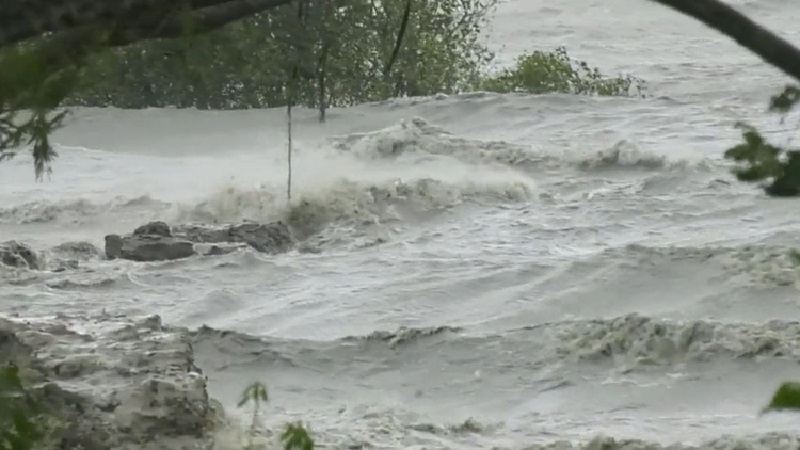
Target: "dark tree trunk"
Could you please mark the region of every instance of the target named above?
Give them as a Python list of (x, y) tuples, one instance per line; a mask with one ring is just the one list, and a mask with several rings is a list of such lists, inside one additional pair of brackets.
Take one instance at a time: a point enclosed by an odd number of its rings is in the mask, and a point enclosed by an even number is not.
[(319, 92), (318, 90), (319, 114), (319, 123), (325, 123), (326, 117), (325, 118), (327, 105), (326, 102), (326, 65), (329, 45), (326, 43), (322, 48), (319, 62), (318, 75), (318, 84)]

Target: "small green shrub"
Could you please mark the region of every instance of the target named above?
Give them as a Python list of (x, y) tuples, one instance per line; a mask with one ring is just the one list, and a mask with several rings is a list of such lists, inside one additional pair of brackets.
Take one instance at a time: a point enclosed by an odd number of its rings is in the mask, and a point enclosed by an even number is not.
[(774, 393), (769, 404), (762, 410), (762, 413), (777, 410), (800, 410), (800, 382), (783, 382)]
[(34, 415), (33, 403), (22, 385), (17, 368), (13, 366), (0, 368), (0, 450), (31, 450), (43, 437), (35, 423), (31, 419)]
[(565, 47), (559, 47), (554, 52), (538, 51), (522, 54), (513, 68), (506, 68), (498, 74), (485, 79), (478, 85), (481, 90), (500, 93), (521, 92), (534, 94), (553, 93), (561, 93), (608, 96), (616, 96), (643, 95), (645, 88), (645, 81), (631, 76), (622, 76), (611, 78), (606, 77), (596, 68), (591, 68), (586, 62), (574, 60), (568, 56)]
[(241, 408), (252, 402), (253, 406), (252, 419), (250, 429), (250, 442), (249, 447), (253, 448), (253, 437), (257, 431), (260, 409), (262, 403), (267, 403), (269, 399), (268, 389), (265, 383), (256, 381), (247, 386), (242, 392), (237, 406)]
[(281, 436), (281, 440), (284, 445), (284, 450), (313, 450), (315, 447), (315, 442), (302, 422), (295, 423), (287, 423), (285, 429)]

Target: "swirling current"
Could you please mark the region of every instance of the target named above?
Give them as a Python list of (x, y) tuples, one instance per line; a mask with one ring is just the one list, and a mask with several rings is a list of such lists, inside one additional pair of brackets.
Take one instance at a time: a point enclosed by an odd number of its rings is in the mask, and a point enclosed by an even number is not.
[[(54, 138), (62, 153), (49, 180), (36, 184), (27, 154), (0, 164), (0, 237), (28, 242), (52, 261), (65, 254), (80, 261), (78, 270), (32, 272), (7, 268), (0, 270), (1, 313), (28, 316), (90, 316), (110, 311), (127, 316), (159, 314), (166, 323), (191, 327), (198, 363), (209, 377), (212, 394), (231, 409), (242, 387), (254, 379), (268, 379), (273, 394), (267, 421), (274, 424), (298, 417), (311, 422), (320, 442), (335, 447), (421, 448), (796, 449), (800, 443), (795, 416), (758, 413), (779, 381), (800, 376), (800, 301), (797, 266), (790, 252), (800, 246), (800, 221), (793, 200), (768, 199), (757, 187), (735, 181), (721, 152), (740, 138), (732, 125), (742, 119), (763, 127), (776, 141), (788, 141), (793, 130), (765, 112), (768, 97), (789, 80), (728, 39), (679, 14), (644, 0), (597, 2), (515, 0), (502, 3), (485, 36), (502, 66), (524, 50), (566, 46), (571, 54), (610, 73), (630, 73), (648, 81), (647, 98), (619, 98), (481, 93), (394, 100), (330, 111), (326, 125), (317, 124), (314, 110), (296, 112), (295, 194), (290, 205), (285, 201), (284, 112), (277, 110), (225, 112), (78, 109)], [(86, 243), (101, 247), (105, 234), (126, 232), (152, 219), (171, 223), (285, 220), (303, 241), (299, 249), (276, 257), (245, 250), (225, 255), (159, 263), (103, 260)], [(738, 0), (730, 2), (800, 45), (799, 4), (789, 0)]]

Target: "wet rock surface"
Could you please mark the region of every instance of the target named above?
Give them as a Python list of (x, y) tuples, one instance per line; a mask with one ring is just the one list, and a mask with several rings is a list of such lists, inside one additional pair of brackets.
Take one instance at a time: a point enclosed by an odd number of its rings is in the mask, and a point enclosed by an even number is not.
[(60, 272), (80, 269), (81, 263), (89, 261), (101, 259), (102, 255), (101, 251), (92, 243), (80, 241), (69, 241), (51, 248), (48, 253), (47, 269), (56, 272)]
[(51, 248), (51, 255), (65, 259), (88, 260), (100, 258), (101, 254), (100, 250), (93, 244), (89, 242), (77, 241), (68, 241)]
[(247, 245), (259, 252), (273, 254), (287, 252), (293, 248), (295, 242), (291, 232), (287, 225), (281, 222), (263, 223), (243, 223), (220, 225), (207, 225), (193, 224), (171, 227), (164, 222), (151, 222), (138, 227), (130, 234), (122, 236), (118, 235), (109, 235), (105, 237), (105, 254), (108, 259), (125, 259), (137, 261), (163, 261), (181, 259), (197, 254), (208, 256), (219, 255), (235, 252)]
[(208, 396), (205, 377), (195, 363), (189, 332), (186, 328), (164, 326), (157, 315), (137, 321), (106, 316), (92, 319), (59, 318), (57, 323), (30, 323), (0, 319), (0, 361), (18, 366), (21, 376), (35, 399), (55, 420), (45, 448), (98, 450), (123, 449), (207, 449), (213, 446), (212, 432), (223, 423), (221, 408)]
[(200, 225), (194, 224), (175, 226), (172, 231), (175, 235), (196, 243), (245, 243), (259, 252), (273, 254), (282, 253), (290, 250), (294, 245), (294, 239), (290, 230), (284, 222), (273, 222), (264, 224), (256, 223), (245, 223), (221, 225)]
[(32, 270), (37, 270), (41, 269), (41, 262), (39, 258), (29, 245), (16, 241), (5, 241), (0, 244), (0, 263), (8, 267), (21, 268), (26, 268)]
[(108, 259), (126, 259), (136, 261), (162, 261), (175, 260), (189, 257), (195, 254), (192, 242), (177, 238), (154, 235), (139, 234), (123, 236), (115, 235), (108, 235), (105, 239), (105, 252)]
[(172, 236), (171, 229), (169, 225), (162, 221), (154, 221), (156, 222), (151, 222), (138, 227), (131, 233), (135, 236), (139, 236), (146, 235), (153, 236), (170, 237)]

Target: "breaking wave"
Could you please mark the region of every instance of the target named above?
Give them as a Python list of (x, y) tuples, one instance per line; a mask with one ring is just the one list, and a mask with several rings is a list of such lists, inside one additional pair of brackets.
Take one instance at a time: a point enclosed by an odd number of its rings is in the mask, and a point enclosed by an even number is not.
[(7, 208), (0, 208), (0, 224), (15, 224), (19, 225), (32, 224), (40, 224), (54, 222), (79, 224), (83, 223), (90, 217), (105, 214), (114, 214), (129, 209), (157, 209), (165, 207), (163, 203), (147, 195), (131, 198), (118, 197), (109, 202), (95, 202), (85, 199), (80, 199), (61, 201), (53, 201), (43, 200), (25, 203)]
[(303, 237), (318, 233), (330, 224), (354, 227), (399, 224), (418, 221), (442, 211), (465, 205), (493, 206), (531, 201), (541, 197), (552, 198), (554, 191), (581, 189), (596, 190), (594, 183), (586, 183), (581, 172), (618, 168), (660, 172), (692, 169), (703, 170), (707, 162), (674, 161), (639, 150), (631, 143), (621, 142), (608, 149), (589, 156), (581, 153), (547, 152), (528, 146), (460, 138), (419, 118), (369, 133), (356, 133), (332, 139), (326, 149), (308, 156), (304, 169), (302, 159), (295, 171), (306, 178), (295, 183), (292, 200), (287, 202), (284, 181), (263, 183), (257, 188), (232, 184), (198, 203), (180, 205), (177, 215), (179, 221), (224, 222), (242, 220), (282, 220), (288, 223)]
[[(157, 191), (131, 198), (119, 196), (107, 202), (76, 199), (65, 201), (38, 200), (0, 210), (0, 224), (64, 223), (81, 225), (101, 216), (113, 216), (117, 223), (124, 217), (130, 222), (156, 220), (215, 223), (247, 220), (258, 221), (283, 220), (302, 239), (323, 233), (322, 241), (348, 240), (368, 230), (378, 230), (380, 240), (392, 229), (438, 217), (443, 213), (465, 205), (482, 207), (528, 202), (541, 198), (560, 198), (559, 192), (587, 191), (589, 197), (603, 194), (596, 181), (589, 181), (585, 173), (621, 169), (671, 174), (668, 179), (686, 176), (686, 170), (704, 170), (709, 162), (676, 161), (640, 150), (632, 143), (623, 141), (596, 153), (537, 148), (504, 142), (463, 139), (418, 117), (374, 132), (350, 134), (334, 138), (317, 149), (302, 149), (297, 158), (292, 199), (287, 202), (285, 182), (276, 171), (254, 186), (234, 179), (212, 191), (191, 199), (165, 201)], [(668, 189), (672, 182), (659, 179), (640, 188)], [(615, 196), (630, 189), (618, 188), (608, 191)]]
[(709, 266), (713, 264), (721, 268), (725, 275), (725, 284), (758, 288), (784, 286), (795, 286), (800, 279), (800, 255), (795, 247), (786, 245), (752, 244), (743, 245), (691, 246), (649, 246), (638, 244), (630, 244), (620, 248), (609, 249), (603, 252), (603, 256), (620, 257), (625, 258), (631, 267), (664, 266), (670, 264), (684, 264), (692, 262)]
[(315, 191), (303, 190), (288, 204), (283, 194), (268, 189), (246, 190), (230, 187), (207, 200), (189, 207), (181, 207), (177, 217), (179, 221), (196, 221), (212, 223), (248, 220), (262, 221), (281, 220), (287, 223), (299, 237), (308, 237), (321, 231), (327, 226), (333, 224), (358, 227), (395, 224), (408, 221), (413, 222), (440, 211), (471, 203), (475, 204), (521, 202), (531, 198), (533, 190), (530, 184), (521, 181), (465, 181), (461, 183), (450, 183), (429, 178), (397, 179), (368, 183), (340, 179)]
[[(218, 330), (205, 326), (194, 332), (194, 340), (201, 347), (208, 345), (228, 355), (255, 355), (268, 348), (273, 356), (289, 360), (300, 357), (329, 361), (333, 354), (345, 355), (355, 351), (372, 351), (377, 359), (385, 351), (412, 351), (420, 357), (431, 358), (444, 354), (442, 345), (453, 360), (440, 362), (446, 365), (454, 364), (466, 351), (472, 353), (467, 364), (478, 364), (481, 359), (506, 367), (557, 362), (593, 362), (612, 361), (629, 370), (635, 367), (672, 366), (679, 363), (772, 358), (800, 360), (800, 321), (775, 320), (764, 323), (727, 323), (704, 320), (679, 321), (651, 318), (634, 313), (616, 318), (587, 320), (565, 320), (524, 327), (501, 334), (476, 335), (463, 327), (401, 328), (394, 332), (378, 331), (362, 337), (349, 337), (327, 342), (283, 340), (253, 336), (233, 331)], [(425, 352), (417, 346), (427, 347)]]
[[(621, 377), (625, 379), (620, 389), (649, 389), (637, 384), (637, 376), (653, 387), (654, 372), (663, 373), (665, 389), (688, 389), (700, 380), (715, 379), (717, 368), (732, 364), (751, 364), (740, 369), (782, 361), (792, 366), (800, 355), (800, 322), (726, 323), (705, 320), (673, 321), (631, 314), (610, 319), (558, 321), (520, 328), (501, 334), (476, 334), (466, 327), (401, 328), (392, 332), (382, 331), (330, 341), (287, 340), (261, 337), (203, 327), (193, 333), (193, 344), (200, 364), (208, 363), (207, 372), (212, 379), (232, 381), (242, 374), (257, 374), (298, 386), (285, 388), (284, 397), (299, 389), (319, 390), (319, 396), (333, 389), (347, 391), (353, 400), (343, 400), (341, 391), (335, 404), (286, 414), (316, 423), (315, 431), (327, 440), (346, 446), (360, 445), (383, 446), (405, 439), (426, 443), (433, 448), (450, 448), (463, 445), (474, 449), (496, 444), (498, 438), (525, 442), (525, 448), (557, 450), (578, 449), (660, 450), (665, 449), (795, 449), (798, 437), (785, 431), (738, 433), (675, 446), (637, 438), (617, 439), (609, 435), (588, 416), (580, 419), (546, 412), (548, 393), (584, 397), (598, 392), (595, 383), (606, 384)], [(465, 396), (468, 403), (472, 392), (488, 390), (501, 402), (505, 382), (485, 383), (496, 378), (524, 382), (544, 411), (526, 416), (523, 424), (510, 421), (499, 411), (479, 417), (463, 417), (456, 405), (449, 405), (448, 422), (436, 422), (403, 403), (392, 402), (398, 391), (416, 389), (415, 400), (424, 403), (427, 391), (436, 391), (435, 398)], [(608, 411), (620, 425), (626, 421), (654, 429), (660, 426), (690, 427), (698, 425), (682, 414), (632, 419), (617, 411)], [(374, 404), (368, 399), (376, 382), (384, 391), (379, 397), (388, 399)], [(567, 421), (574, 432), (549, 435), (547, 428), (565, 426)], [(590, 415), (591, 401), (573, 406)], [(524, 399), (509, 398), (509, 409), (520, 403)], [(433, 380), (432, 375), (446, 373), (446, 380)], [(732, 416), (725, 420), (746, 421), (747, 417)], [(627, 408), (636, 411), (639, 406), (630, 403)], [(346, 421), (348, 434), (340, 434)], [(752, 404), (754, 414), (761, 405)]]
[(575, 152), (566, 152), (559, 149), (544, 149), (526, 145), (517, 145), (501, 141), (484, 141), (464, 139), (454, 135), (443, 128), (432, 124), (421, 118), (416, 117), (408, 121), (402, 121), (397, 125), (369, 133), (356, 133), (331, 139), (333, 147), (344, 153), (349, 153), (361, 159), (374, 160), (397, 160), (411, 156), (446, 157), (470, 164), (497, 164), (535, 169), (577, 168), (586, 171), (620, 168), (647, 170), (707, 170), (714, 164), (708, 159), (691, 162), (687, 160), (672, 160), (664, 156), (641, 150), (632, 142), (620, 141), (608, 148), (593, 153)]

